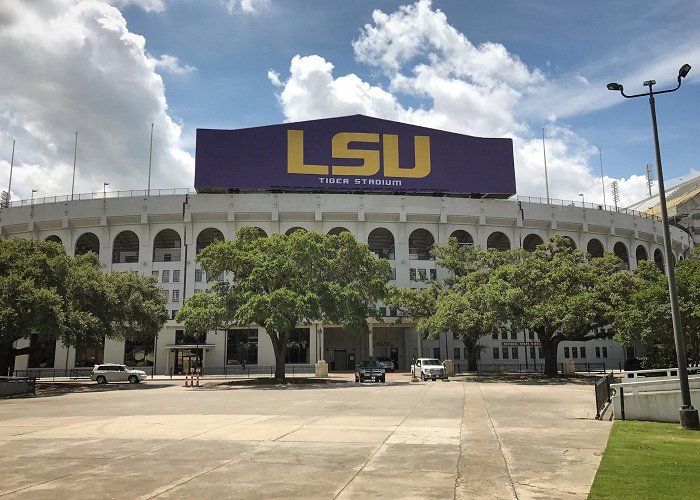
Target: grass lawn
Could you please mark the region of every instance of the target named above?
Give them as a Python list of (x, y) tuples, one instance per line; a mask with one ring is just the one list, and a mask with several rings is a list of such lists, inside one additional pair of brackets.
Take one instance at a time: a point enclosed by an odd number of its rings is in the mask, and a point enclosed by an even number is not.
[(700, 499), (700, 431), (682, 431), (678, 424), (628, 421), (616, 421), (613, 425), (606, 448), (589, 495), (589, 500), (612, 499)]

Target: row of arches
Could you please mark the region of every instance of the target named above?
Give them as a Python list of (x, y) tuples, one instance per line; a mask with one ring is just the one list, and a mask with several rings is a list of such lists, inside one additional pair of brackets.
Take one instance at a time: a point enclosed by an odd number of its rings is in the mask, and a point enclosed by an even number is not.
[[(163, 229), (155, 236), (153, 244), (153, 262), (180, 261), (182, 242), (179, 233), (172, 229)], [(116, 235), (112, 247), (112, 263), (130, 263), (139, 261), (140, 244), (138, 236), (133, 231), (125, 230)], [(367, 243), (371, 251), (381, 258), (391, 260), (395, 259), (395, 241), (393, 233), (387, 229), (382, 227), (373, 229), (369, 234)], [(413, 231), (409, 237), (409, 259), (414, 260), (431, 260), (430, 250), (435, 242), (432, 232), (422, 228)], [(85, 232), (76, 240), (75, 255), (81, 255), (91, 251), (99, 255), (100, 251), (100, 240), (93, 232)], [(196, 240), (196, 253), (216, 241), (224, 241), (224, 234), (217, 228), (206, 228), (199, 233)], [(512, 248), (510, 238), (502, 232), (494, 231), (487, 237), (487, 248), (504, 251)], [(529, 234), (522, 240), (522, 248), (529, 252), (534, 251), (536, 247), (544, 242), (543, 238), (536, 234)], [(602, 257), (605, 251), (602, 241), (592, 238), (587, 245), (586, 252), (595, 257)], [(474, 244), (474, 237), (466, 230), (457, 230), (449, 235), (461, 245)], [(613, 253), (623, 261), (625, 267), (629, 267), (629, 254), (626, 244), (617, 241), (613, 248)], [(635, 251), (636, 262), (649, 259), (646, 248), (639, 244)], [(664, 268), (663, 254), (660, 249), (656, 249), (652, 258), (662, 272)], [(327, 234), (337, 235), (350, 230), (343, 227), (333, 227)], [(60, 237), (51, 234), (46, 240), (62, 244)], [(305, 229), (297, 226), (285, 231), (287, 235)], [(577, 247), (575, 242), (569, 237), (565, 237), (573, 249)], [(262, 228), (257, 228), (262, 237), (266, 237), (267, 233)]]

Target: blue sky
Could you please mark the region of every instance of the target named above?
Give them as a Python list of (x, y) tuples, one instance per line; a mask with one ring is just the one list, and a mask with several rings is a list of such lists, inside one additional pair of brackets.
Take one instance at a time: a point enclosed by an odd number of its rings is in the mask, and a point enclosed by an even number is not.
[[(0, 71), (9, 77), (0, 82), (0, 185), (6, 189), (12, 140), (17, 140), (12, 188), (14, 198), (28, 198), (33, 188), (37, 197), (70, 193), (75, 132), (79, 131), (76, 192), (101, 191), (104, 181), (114, 190), (145, 189), (150, 123), (155, 123), (153, 188), (192, 187), (195, 128), (235, 128), (358, 113), (480, 136), (514, 138), (518, 195), (545, 196), (541, 129), (545, 126), (550, 196), (601, 203), (604, 184), (608, 203), (612, 204), (609, 183), (619, 181), (622, 206), (645, 196), (644, 164), (654, 162), (648, 99), (626, 99), (604, 88), (609, 81), (624, 83), (627, 93), (643, 92), (642, 81), (655, 78), (660, 89), (674, 86), (678, 69), (684, 62), (695, 66), (679, 91), (656, 99), (666, 184), (700, 175), (697, 110), (700, 97), (700, 12), (697, 2), (679, 1), (654, 2), (455, 1), (225, 0), (130, 0), (88, 1), (66, 0), (4, 0), (0, 6)], [(601, 184), (598, 148), (602, 151), (605, 180)]]

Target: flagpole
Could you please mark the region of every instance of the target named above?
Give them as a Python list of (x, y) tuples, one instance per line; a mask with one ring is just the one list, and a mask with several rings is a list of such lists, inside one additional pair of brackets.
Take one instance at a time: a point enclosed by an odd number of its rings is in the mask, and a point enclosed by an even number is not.
[(152, 157), (153, 135), (153, 131), (154, 125), (152, 122), (151, 125), (150, 146), (149, 153), (149, 164), (148, 177), (147, 196), (150, 196), (151, 179)]
[(13, 144), (12, 149), (10, 174), (8, 188), (8, 209), (11, 205), (11, 187), (13, 170), (14, 158), (15, 148), (15, 144), (16, 140), (13, 140)]
[(601, 174), (601, 181), (603, 193), (604, 206), (605, 208), (606, 202), (605, 188), (604, 179), (603, 169), (602, 154), (602, 150), (598, 147), (599, 151), (600, 166)]
[(543, 125), (542, 130), (543, 153), (544, 163), (545, 176), (546, 188), (546, 193), (547, 201), (548, 205), (550, 203), (550, 199), (548, 183), (547, 164), (546, 160), (545, 137), (545, 128)]
[(73, 171), (72, 181), (71, 196), (71, 202), (74, 198), (74, 194), (75, 176), (76, 171), (77, 155), (78, 132), (79, 131), (76, 131), (75, 136), (74, 158)]

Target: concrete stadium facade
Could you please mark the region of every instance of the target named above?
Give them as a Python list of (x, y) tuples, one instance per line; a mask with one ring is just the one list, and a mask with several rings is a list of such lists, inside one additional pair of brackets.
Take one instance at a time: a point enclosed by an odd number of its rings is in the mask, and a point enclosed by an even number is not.
[[(449, 237), (487, 248), (532, 248), (555, 233), (570, 238), (575, 246), (595, 255), (607, 250), (620, 256), (630, 270), (636, 268), (639, 259), (653, 259), (663, 267), (662, 225), (658, 219), (589, 204), (533, 199), (498, 199), (390, 194), (295, 193), (228, 193), (205, 194), (174, 190), (157, 192), (121, 192), (16, 202), (0, 211), (1, 237), (48, 239), (62, 243), (70, 255), (95, 250), (105, 271), (131, 271), (156, 276), (168, 299), (169, 319), (152, 346), (136, 346), (108, 339), (103, 350), (66, 348), (59, 343), (43, 347), (39, 356), (17, 356), (15, 370), (49, 370), (89, 367), (96, 362), (112, 362), (153, 368), (155, 374), (178, 374), (193, 366), (201, 366), (206, 374), (222, 372), (242, 364), (261, 367), (274, 365), (274, 354), (267, 334), (256, 326), (209, 333), (205, 338), (193, 339), (184, 335), (183, 326), (172, 319), (187, 297), (210, 286), (195, 260), (198, 250), (218, 239), (231, 240), (242, 226), (256, 226), (267, 234), (301, 229), (326, 233), (348, 230), (381, 258), (389, 259), (395, 272), (393, 283), (401, 287), (418, 287), (422, 277), (440, 277), (444, 273), (426, 253), (432, 243), (445, 243)], [(465, 363), (464, 345), (450, 333), (419, 343), (412, 323), (397, 322), (396, 312), (386, 309), (383, 321), (371, 319), (369, 335), (351, 335), (335, 325), (300, 325), (291, 339), (289, 365), (309, 368), (319, 359), (325, 359), (334, 371), (351, 370), (355, 361), (372, 356), (393, 358), (401, 371), (408, 369), (411, 359), (420, 354)], [(481, 366), (514, 365), (533, 367), (544, 362), (535, 337), (524, 331), (511, 338), (483, 337), (480, 359)], [(564, 343), (559, 346), (559, 359), (573, 358), (576, 363), (603, 364), (616, 368), (632, 353), (610, 339)], [(693, 244), (688, 233), (674, 226), (671, 230), (675, 259), (686, 259)]]

